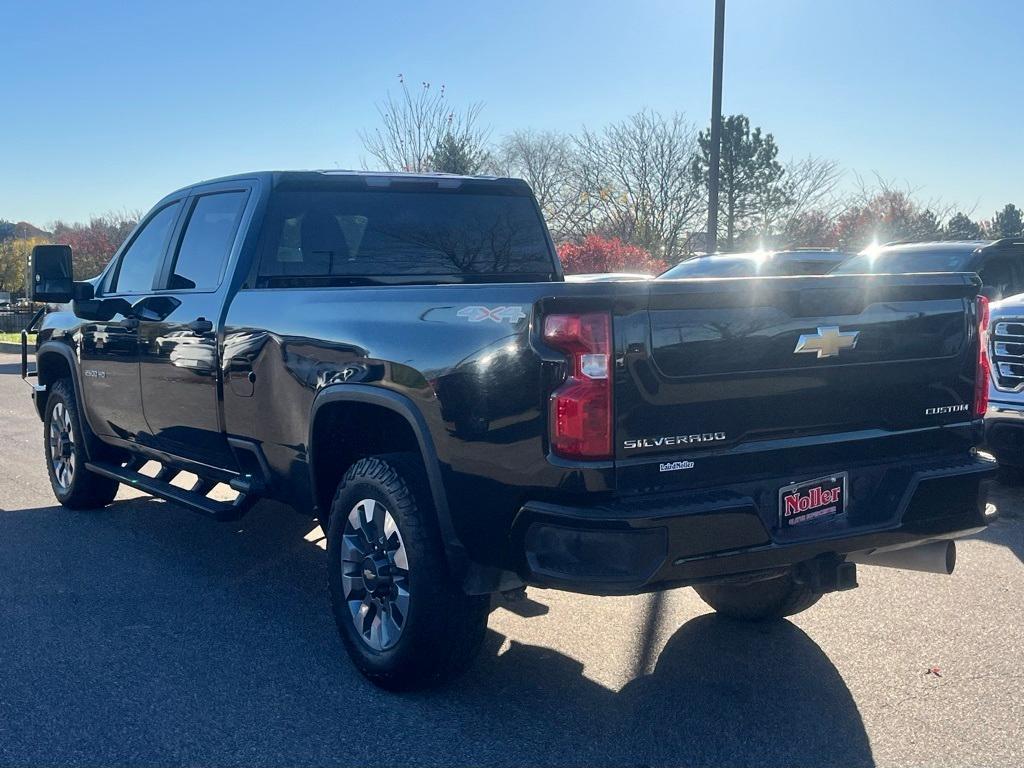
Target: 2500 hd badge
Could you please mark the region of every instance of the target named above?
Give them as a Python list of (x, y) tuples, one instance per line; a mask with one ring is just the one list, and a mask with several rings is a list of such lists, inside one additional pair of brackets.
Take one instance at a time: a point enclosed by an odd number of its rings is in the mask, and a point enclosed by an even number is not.
[(643, 448), (653, 448), (677, 445), (689, 445), (713, 442), (721, 442), (726, 440), (726, 434), (722, 432), (706, 433), (687, 435), (664, 436), (652, 438), (631, 439), (623, 441), (623, 449), (632, 450)]

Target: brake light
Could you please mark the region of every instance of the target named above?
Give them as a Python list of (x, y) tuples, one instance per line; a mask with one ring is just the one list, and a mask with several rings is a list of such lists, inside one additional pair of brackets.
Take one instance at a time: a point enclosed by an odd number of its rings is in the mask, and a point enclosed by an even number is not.
[(567, 378), (549, 397), (549, 420), (550, 440), (553, 452), (562, 457), (574, 459), (589, 459), (610, 458), (612, 454), (612, 440), (611, 317), (606, 313), (548, 315), (545, 319), (543, 338), (547, 344), (566, 354), (570, 369)]
[(974, 416), (979, 417), (985, 417), (989, 396), (989, 388), (990, 370), (987, 352), (987, 338), (989, 323), (989, 302), (986, 296), (977, 296), (977, 304), (979, 347), (975, 385), (974, 400)]

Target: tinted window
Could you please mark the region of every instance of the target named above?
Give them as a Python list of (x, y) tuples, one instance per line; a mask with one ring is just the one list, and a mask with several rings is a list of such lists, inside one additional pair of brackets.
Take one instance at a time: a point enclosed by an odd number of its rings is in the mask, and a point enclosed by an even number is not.
[(922, 272), (949, 272), (970, 271), (969, 266), (973, 253), (969, 251), (930, 251), (914, 250), (912, 251), (892, 251), (875, 254), (863, 253), (853, 257), (836, 268), (833, 273), (839, 274), (884, 273), (900, 274)]
[(222, 269), (230, 250), (248, 194), (242, 191), (203, 195), (194, 204), (177, 254), (168, 287), (174, 289), (215, 289), (219, 283)]
[(178, 215), (182, 203), (176, 202), (162, 209), (149, 219), (122, 257), (115, 283), (112, 290), (118, 293), (151, 293), (154, 278), (165, 251), (166, 245)]
[(744, 256), (712, 256), (694, 258), (683, 262), (663, 273), (660, 277), (665, 279), (705, 277), (739, 277), (752, 276), (758, 274), (757, 265), (754, 259)]
[(808, 275), (821, 275), (827, 273), (841, 263), (844, 257), (835, 255), (820, 255), (812, 253), (806, 253), (796, 256), (777, 256), (774, 260), (774, 274), (793, 276)]
[(553, 263), (538, 211), (530, 197), (462, 192), (340, 191), (320, 188), (278, 190), (272, 199), (263, 234), (259, 274), (262, 286), (274, 283), (274, 279), (313, 276), (383, 276), (476, 274), (480, 275), (531, 274), (547, 275), (553, 272)]
[(1014, 259), (1006, 257), (990, 259), (978, 272), (984, 286), (991, 289), (990, 299), (999, 300), (1020, 293), (1020, 286), (1016, 274)]

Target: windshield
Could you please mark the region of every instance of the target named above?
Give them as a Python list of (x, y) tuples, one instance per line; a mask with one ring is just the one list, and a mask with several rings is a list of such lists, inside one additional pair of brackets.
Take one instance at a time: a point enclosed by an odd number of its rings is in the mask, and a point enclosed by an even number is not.
[(833, 270), (833, 274), (889, 273), (899, 274), (922, 272), (951, 272), (970, 271), (969, 266), (973, 252), (958, 251), (894, 250), (880, 253), (861, 253), (843, 263)]

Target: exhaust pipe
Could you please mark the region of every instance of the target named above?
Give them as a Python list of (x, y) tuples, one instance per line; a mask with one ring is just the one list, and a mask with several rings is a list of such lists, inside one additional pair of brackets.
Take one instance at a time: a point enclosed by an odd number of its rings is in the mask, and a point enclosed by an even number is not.
[(956, 560), (956, 548), (954, 540), (947, 540), (923, 544), (905, 548), (885, 551), (871, 550), (848, 554), (846, 561), (860, 564), (918, 571), (948, 575), (954, 571)]

